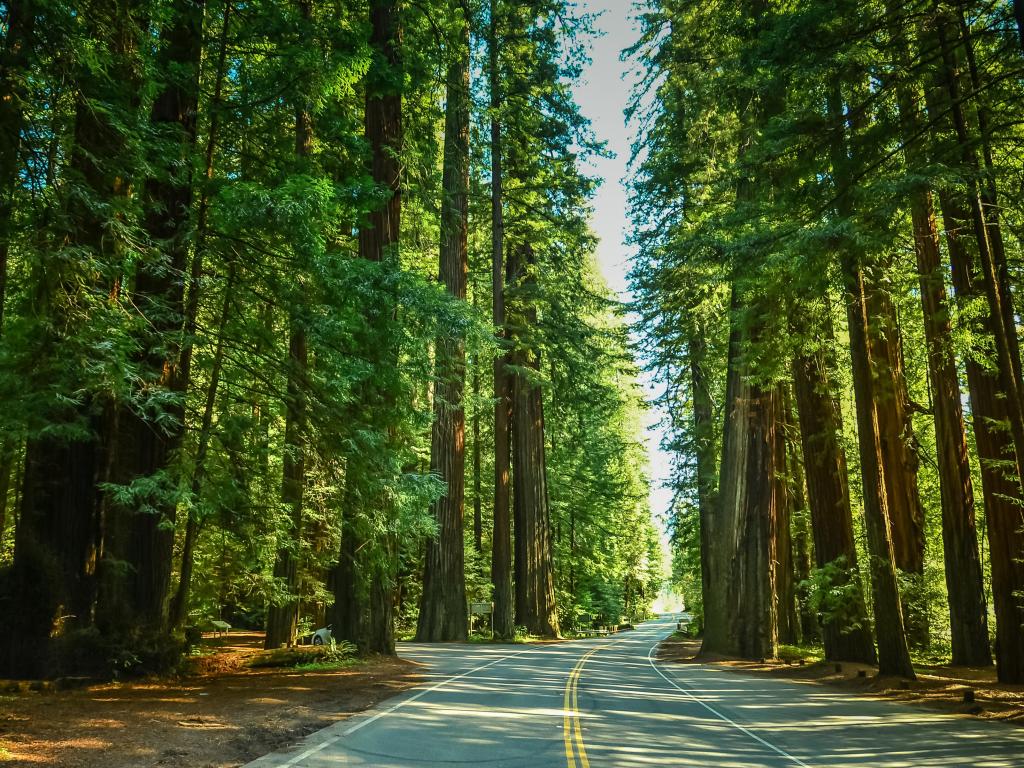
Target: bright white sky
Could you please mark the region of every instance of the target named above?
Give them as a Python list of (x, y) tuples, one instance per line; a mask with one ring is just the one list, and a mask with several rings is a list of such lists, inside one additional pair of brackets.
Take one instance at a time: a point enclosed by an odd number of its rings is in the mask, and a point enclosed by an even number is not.
[[(630, 250), (623, 244), (631, 228), (624, 185), (632, 142), (632, 130), (625, 125), (624, 113), (633, 81), (627, 75), (627, 65), (620, 61), (620, 52), (635, 43), (638, 33), (634, 24), (631, 0), (579, 0), (579, 10), (589, 13), (602, 13), (596, 24), (603, 35), (594, 41), (591, 56), (592, 62), (573, 91), (584, 115), (591, 119), (596, 137), (607, 142), (614, 158), (597, 160), (593, 165), (593, 171), (604, 180), (594, 200), (595, 212), (592, 227), (600, 239), (598, 259), (605, 278), (613, 291), (626, 301), (630, 297), (627, 284)], [(659, 447), (661, 432), (656, 426), (659, 414), (651, 413), (648, 445), (652, 477), (651, 510), (659, 518), (668, 511), (672, 493), (662, 486), (669, 475), (669, 458)], [(648, 385), (648, 395), (653, 394)]]

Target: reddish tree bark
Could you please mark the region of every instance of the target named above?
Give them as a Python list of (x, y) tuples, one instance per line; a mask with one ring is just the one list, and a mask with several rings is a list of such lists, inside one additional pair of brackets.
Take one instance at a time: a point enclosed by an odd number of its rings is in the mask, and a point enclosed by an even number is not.
[[(465, 374), (465, 347), (463, 339), (439, 336), (435, 345), (436, 367), (431, 455), (431, 470), (447, 484), (446, 493), (433, 504), (432, 512), (438, 524), (438, 534), (427, 541), (422, 599), (418, 618), (417, 639), (421, 641), (465, 640), (467, 633), (467, 612), (464, 570), (465, 425), (464, 396)], [(448, 69), (447, 80), (444, 161), (441, 208), (439, 278), (453, 298), (466, 300), (468, 264), (468, 231), (470, 84), (470, 39), (469, 20), (462, 12), (460, 4), (455, 2), (453, 12), (461, 15), (457, 37), (459, 49)]]
[[(495, 358), (493, 369), (495, 405), (494, 426), (494, 491), (491, 577), (493, 589), (494, 611), (493, 618), (494, 634), (501, 639), (511, 639), (515, 634), (512, 570), (511, 503), (511, 444), (512, 384), (507, 369), (509, 358), (506, 351)], [(491, 140), (492, 278), (492, 321), (499, 334), (499, 342), (508, 340), (505, 324), (505, 292), (502, 131), (499, 116), (502, 105), (502, 87), (499, 66), (500, 26), (500, 0), (491, 0), (488, 48), (489, 62), (488, 66), (491, 110), (490, 136)]]
[[(548, 491), (542, 387), (524, 372), (513, 375), (512, 441), (516, 592), (516, 621), (530, 633), (544, 637), (556, 637), (560, 634), (554, 587), (553, 547)], [(514, 363), (519, 370), (540, 371), (540, 357), (524, 337), (537, 322), (537, 310), (528, 296), (518, 295), (514, 302), (513, 337), (516, 345), (512, 354)], [(534, 264), (533, 250), (527, 243), (519, 246), (519, 258), (510, 260), (509, 279), (517, 289), (528, 288), (522, 293), (529, 294), (529, 287), (534, 281), (531, 271)]]

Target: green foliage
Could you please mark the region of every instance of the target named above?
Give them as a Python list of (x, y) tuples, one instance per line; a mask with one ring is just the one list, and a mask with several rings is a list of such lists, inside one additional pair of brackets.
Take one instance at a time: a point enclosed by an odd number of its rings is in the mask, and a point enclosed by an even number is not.
[(293, 668), (303, 671), (329, 671), (346, 667), (356, 663), (358, 656), (358, 649), (354, 644), (343, 641), (337, 642), (332, 641), (330, 645), (274, 649), (260, 653), (247, 662), (246, 666), (254, 669), (277, 668)]
[[(225, 619), (238, 628), (262, 629), (269, 606), (299, 601), (301, 627), (320, 625), (334, 597), (330, 577), (346, 535), (357, 537), (362, 599), (371, 573), (395, 579), (399, 628), (414, 624), (424, 539), (435, 531), (429, 505), (447, 490), (429, 470), (434, 344), (445, 337), (466, 340), (468, 381), (481, 380), (481, 394), (466, 398), (468, 416), (480, 422), (482, 550), (467, 557), (467, 597), (489, 600), (492, 365), (500, 349), (490, 322), (488, 154), (483, 127), (491, 116), (487, 95), (475, 88), (472, 103), (471, 302), (454, 301), (436, 281), (444, 71), (452, 54), (447, 3), (402, 4), (402, 66), (374, 66), (367, 3), (312, 3), (309, 18), (293, 0), (207, 1), (197, 68), (173, 58), (169, 34), (186, 5), (163, 0), (79, 6), (55, 0), (38, 15), (29, 68), (12, 73), (28, 89), (16, 173), (0, 181), (13, 213), (0, 232), (7, 256), (0, 368), (0, 462), (10, 474), (3, 521), (11, 520), (29, 444), (41, 440), (96, 449), (95, 521), (103, 537), (129, 536), (138, 520), (155, 520), (175, 541), (166, 566), (172, 592), (188, 558), (195, 565), (187, 607), (190, 621)], [(582, 172), (587, 157), (604, 151), (570, 96), (583, 59), (591, 20), (561, 0), (499, 4), (508, 36), (500, 57), (506, 100), (499, 113), (507, 152), (506, 220), (510, 242), (529, 242), (537, 255), (531, 287), (510, 290), (510, 302), (530, 298), (539, 319), (516, 336), (542, 363), (534, 375), (543, 388), (557, 587), (565, 618), (588, 612), (609, 623), (644, 617), (662, 582), (660, 544), (646, 504), (648, 482), (640, 433), (644, 413), (624, 313), (597, 276), (588, 202), (597, 182)], [(364, 122), (367, 92), (400, 88), (403, 108), (402, 219), (399, 248), (379, 263), (359, 257), (359, 232), (391, 192), (373, 182)], [(142, 629), (139, 615), (113, 640), (82, 615), (54, 632), (67, 664), (137, 671), (171, 668), (180, 645), (167, 627)], [(19, 545), (9, 523), (0, 534), (0, 566), (21, 558), (47, 606), (60, 598), (59, 566)], [(153, 109), (167, 87), (192, 88), (198, 75), (195, 146), (181, 123), (152, 120)], [(134, 472), (135, 448), (124, 424), (136, 420), (172, 446), (155, 471)], [(303, 459), (301, 526), (281, 489), (286, 460)], [(190, 193), (180, 210), (165, 210), (159, 192), (178, 184)], [(299, 562), (294, 586), (273, 571), (282, 551)], [(304, 334), (309, 361), (299, 368), (288, 349), (294, 330)], [(309, 151), (296, 152), (296, 122), (308, 115), (313, 138)], [(104, 576), (122, 583), (132, 577), (130, 563), (107, 559)], [(296, 391), (304, 407), (298, 436), (285, 434)], [(352, 649), (346, 647), (316, 665), (343, 663)], [(125, 595), (102, 591), (94, 600), (124, 603)], [(153, 225), (161, 217), (174, 219), (172, 234)], [(189, 520), (196, 530), (186, 555)], [(112, 514), (129, 526), (114, 530)]]
[[(871, 289), (894, 307), (909, 400), (915, 405), (906, 433), (925, 514), (926, 561), (923, 575), (900, 579), (905, 606), (929, 618), (933, 651), (946, 650), (950, 620), (943, 582), (943, 514), (933, 413), (936, 390), (929, 371), (909, 200), (923, 190), (932, 190), (937, 214), (947, 198), (967, 193), (977, 180), (988, 193), (1019, 188), (1020, 103), (1020, 41), (1007, 4), (846, 2), (742, 3), (725, 7), (659, 0), (640, 12), (641, 40), (627, 53), (644, 74), (629, 113), (639, 133), (634, 148), (631, 204), (638, 256), (632, 271), (643, 362), (662, 389), (661, 403), (668, 415), (666, 448), (674, 453), (673, 576), (693, 604), (700, 587), (699, 509), (703, 503), (697, 466), (705, 455), (716, 487), (724, 417), (726, 344), (731, 328), (741, 334), (741, 358), (762, 386), (789, 382), (793, 353), (824, 352), (833, 363), (844, 420), (841, 437), (849, 464), (858, 548), (865, 563), (853, 390), (846, 364), (845, 289), (837, 268), (844, 248), (855, 253)], [(988, 311), (986, 302), (959, 295), (951, 301), (952, 331), (946, 340), (961, 365), (970, 358), (995, 371), (994, 343), (978, 326)], [(847, 623), (863, 579), (839, 579), (842, 563), (814, 570), (805, 585), (815, 612)], [(943, 19), (952, 43), (975, 164), (966, 162), (948, 121), (947, 85), (933, 35)], [(710, 433), (695, 422), (696, 379), (702, 378), (714, 407)], [(1019, 232), (1020, 200), (1010, 193), (996, 216), (1004, 231)], [(977, 454), (970, 446), (979, 527), (984, 524)], [(1022, 240), (1014, 235), (1003, 244), (1010, 264), (1019, 258)], [(824, 319), (821, 325), (802, 327), (795, 319), (805, 315)], [(921, 128), (908, 137), (901, 115)], [(1021, 273), (1011, 266), (1009, 280), (1016, 291)], [(950, 237), (971, 240), (971, 233), (950, 230)], [(849, 185), (839, 178), (853, 169)]]
[(864, 601), (864, 591), (861, 577), (856, 572), (852, 572), (848, 563), (842, 557), (819, 568), (812, 568), (809, 579), (799, 585), (807, 596), (808, 607), (824, 623), (833, 622), (837, 625), (849, 629), (860, 627), (857, 606)]

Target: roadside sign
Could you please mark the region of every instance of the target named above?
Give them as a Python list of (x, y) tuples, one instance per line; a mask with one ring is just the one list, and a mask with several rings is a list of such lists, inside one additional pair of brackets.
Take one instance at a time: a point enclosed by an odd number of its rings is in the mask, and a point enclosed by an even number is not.
[(492, 640), (494, 635), (493, 628), (493, 602), (470, 601), (468, 614), (469, 624), (469, 630), (472, 631), (473, 617), (478, 616), (485, 616), (490, 617), (490, 627)]

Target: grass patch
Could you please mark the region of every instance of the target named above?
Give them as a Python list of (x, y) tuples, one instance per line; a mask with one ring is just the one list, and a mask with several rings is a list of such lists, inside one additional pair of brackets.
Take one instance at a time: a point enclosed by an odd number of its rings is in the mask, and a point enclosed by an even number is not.
[(803, 646), (780, 644), (778, 652), (778, 658), (787, 662), (796, 662), (802, 660), (812, 663), (822, 661), (824, 657), (822, 648), (817, 646)]
[(336, 660), (321, 660), (298, 664), (294, 668), (301, 671), (320, 672), (334, 671), (354, 667), (360, 663), (360, 659), (355, 657), (349, 657)]

